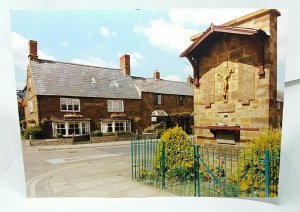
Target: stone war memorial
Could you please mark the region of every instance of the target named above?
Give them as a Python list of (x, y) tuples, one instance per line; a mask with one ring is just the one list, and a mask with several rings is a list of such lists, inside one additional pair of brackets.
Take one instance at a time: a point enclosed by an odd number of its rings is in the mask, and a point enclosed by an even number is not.
[(276, 105), (277, 95), (277, 17), (280, 16), (280, 12), (274, 9), (262, 9), (218, 26), (211, 24), (205, 32), (192, 36), (191, 39), (193, 42), (179, 57), (185, 57), (189, 60), (193, 68), (194, 82), (194, 104), (195, 142), (201, 145), (210, 144), (234, 144), (238, 146), (242, 145), (266, 131), (279, 127), (278, 124), (279, 111)]

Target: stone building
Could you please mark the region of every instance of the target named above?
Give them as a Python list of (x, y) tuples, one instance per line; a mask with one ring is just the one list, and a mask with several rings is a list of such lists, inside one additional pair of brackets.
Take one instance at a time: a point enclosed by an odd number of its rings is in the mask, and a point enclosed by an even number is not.
[(193, 42), (180, 56), (188, 59), (192, 65), (194, 74), (194, 117), (197, 140), (198, 144), (215, 143), (227, 143), (234, 144), (249, 140), (270, 129), (278, 126), (277, 85), (277, 18), (281, 14), (276, 10), (265, 10), (263, 9), (228, 22), (219, 26), (210, 25), (205, 32), (196, 35), (191, 38)]
[[(57, 136), (59, 133), (65, 136), (80, 135), (85, 135), (96, 129), (100, 129), (103, 133), (110, 132), (124, 131), (141, 132), (152, 123), (151, 120), (155, 117), (155, 111), (159, 110), (164, 112), (168, 117), (170, 113), (187, 112), (193, 113), (193, 92), (192, 85), (185, 82), (176, 82), (159, 79), (159, 72), (155, 72), (155, 79), (149, 79), (131, 76), (130, 71), (130, 55), (125, 55), (120, 58), (120, 69), (106, 68), (63, 62), (39, 59), (37, 53), (38, 51), (37, 42), (31, 40), (29, 43), (29, 63), (27, 71), (26, 94), (26, 105), (25, 115), (27, 126), (37, 125), (41, 125), (44, 130), (45, 137)], [(182, 101), (179, 100), (184, 99), (184, 105), (181, 105)]]

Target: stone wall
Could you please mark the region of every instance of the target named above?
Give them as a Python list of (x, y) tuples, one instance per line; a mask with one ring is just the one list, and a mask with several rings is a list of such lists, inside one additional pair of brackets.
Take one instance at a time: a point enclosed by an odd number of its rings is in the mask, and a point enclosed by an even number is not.
[[(39, 123), (39, 113), (38, 108), (39, 110), (37, 98), (35, 95), (35, 90), (34, 83), (32, 79), (31, 72), (30, 68), (28, 68), (27, 72), (27, 76), (26, 87), (27, 85), (26, 94), (26, 99), (25, 101), (27, 105), (25, 109), (25, 114), (26, 124), (27, 126), (31, 126), (35, 125)], [(33, 105), (33, 112), (30, 112), (28, 109), (28, 101), (31, 101)]]
[(73, 138), (54, 138), (52, 139), (32, 139), (30, 142), (30, 146), (48, 146), (65, 145), (69, 145), (73, 144)]
[[(216, 125), (219, 123), (223, 123), (229, 126), (239, 126), (245, 128), (258, 128), (260, 131), (240, 131), (240, 137), (242, 142), (255, 138), (261, 133), (271, 128), (276, 127), (276, 114), (279, 112), (276, 106), (277, 80), (276, 42), (277, 38), (276, 34), (277, 30), (276, 19), (278, 14), (271, 11), (264, 13), (258, 13), (240, 20), (238, 19), (223, 25), (230, 26), (248, 27), (259, 29), (263, 29), (271, 36), (266, 40), (264, 55), (264, 75), (259, 75), (259, 49), (260, 41), (254, 37), (234, 34), (225, 33), (215, 41), (210, 43), (204, 54), (199, 56), (200, 73), (199, 80), (200, 86), (194, 88), (195, 125), (206, 126)], [(215, 144), (216, 140), (213, 133), (208, 129), (196, 129), (197, 143), (202, 144)], [(223, 77), (231, 71), (233, 72), (229, 75), (227, 87), (229, 89), (224, 94), (224, 81)]]
[[(82, 143), (80, 142), (74, 142), (74, 140), (71, 136), (70, 138), (61, 138), (43, 139), (33, 139), (30, 141), (30, 146), (49, 146), (66, 145), (70, 145), (78, 143)], [(91, 143), (100, 143), (107, 142), (122, 141), (126, 141), (132, 139), (132, 136), (116, 136), (111, 135), (107, 136), (95, 137), (90, 137), (90, 142)], [(86, 141), (84, 142), (88, 142), (89, 140), (89, 139)]]
[(121, 141), (126, 141), (131, 139), (133, 137), (131, 136), (103, 136), (99, 137), (91, 137), (91, 143), (99, 143), (106, 142)]

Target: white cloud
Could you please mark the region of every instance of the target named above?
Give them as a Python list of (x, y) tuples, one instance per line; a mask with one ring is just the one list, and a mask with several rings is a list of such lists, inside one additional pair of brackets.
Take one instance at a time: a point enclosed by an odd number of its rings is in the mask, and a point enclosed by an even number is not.
[(41, 59), (51, 60), (55, 60), (55, 58), (54, 57), (49, 55), (43, 51), (42, 50), (38, 50), (38, 57)]
[(114, 31), (109, 30), (107, 27), (100, 27), (99, 31), (100, 35), (102, 35), (104, 37), (116, 37), (117, 35), (118, 34)]
[(90, 56), (85, 56), (82, 58), (75, 58), (70, 61), (73, 63), (82, 64), (87, 65), (103, 67), (107, 67), (116, 68), (117, 66), (111, 62), (109, 60), (108, 62), (98, 57)]
[(28, 62), (28, 40), (23, 37), (17, 33), (13, 32), (12, 33), (12, 45), (14, 58), (14, 62), (15, 68), (21, 70), (26, 71)]
[(163, 79), (173, 81), (181, 81), (181, 78), (179, 76), (175, 75), (168, 75), (161, 78)]
[(149, 27), (145, 27), (139, 26), (135, 27), (134, 31), (143, 33), (149, 40), (149, 42), (155, 46), (162, 47), (160, 48), (166, 49), (173, 50), (177, 52), (181, 52), (182, 51), (191, 43), (188, 38), (192, 35), (197, 33), (197, 31), (192, 29), (185, 28), (185, 27), (179, 24), (171, 22), (168, 22), (164, 20), (152, 20)]
[[(14, 59), (14, 62), (16, 70), (22, 70), (26, 71), (27, 70), (28, 58), (28, 41), (30, 41), (19, 34), (14, 32), (12, 32), (12, 43)], [(39, 58), (44, 59), (52, 60), (56, 59), (54, 57), (49, 55), (43, 51), (42, 50), (38, 50), (38, 54)]]
[(64, 39), (61, 43), (61, 46), (66, 47), (70, 46), (69, 45), (67, 41), (65, 40)]
[(231, 20), (235, 19), (249, 13), (258, 10), (256, 9), (171, 9), (168, 13), (171, 22), (176, 23), (183, 25), (185, 24), (202, 25), (207, 25), (208, 28), (211, 23), (212, 23), (216, 25), (219, 25)]
[(165, 50), (172, 50), (180, 53), (186, 49), (192, 42), (188, 39), (192, 36), (207, 29), (211, 23), (217, 24), (221, 24), (225, 22), (241, 16), (256, 10), (254, 9), (188, 9), (170, 9), (168, 13), (168, 19), (166, 20), (158, 19), (149, 21), (149, 26), (136, 26), (134, 30), (136, 32), (143, 33), (149, 40), (152, 45), (157, 46)]
[[(147, 59), (140, 53), (138, 52), (133, 52), (131, 53), (125, 53), (129, 55), (130, 55), (130, 63), (131, 67), (138, 67), (140, 65), (140, 61)], [(119, 52), (117, 53), (118, 57), (120, 57), (125, 54), (123, 53)]]

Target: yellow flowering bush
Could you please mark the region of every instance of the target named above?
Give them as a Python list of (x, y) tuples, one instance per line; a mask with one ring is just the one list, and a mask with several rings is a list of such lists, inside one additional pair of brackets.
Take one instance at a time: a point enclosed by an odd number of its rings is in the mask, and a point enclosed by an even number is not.
[(194, 161), (193, 157), (193, 147), (191, 142), (186, 133), (182, 129), (181, 127), (176, 126), (176, 127), (166, 130), (163, 134), (160, 139), (161, 141), (158, 146), (155, 154), (154, 161), (154, 168), (157, 170), (161, 170), (162, 150), (163, 142), (165, 146), (165, 168), (166, 176), (172, 177), (173, 179), (177, 180), (180, 178), (193, 174)]
[(269, 178), (272, 179), (272, 186), (270, 186), (270, 191), (271, 197), (276, 197), (278, 192), (279, 166), (280, 162), (279, 158), (281, 138), (281, 130), (271, 130), (267, 132), (262, 134), (257, 138), (246, 148), (244, 153), (240, 155), (241, 160), (239, 160), (238, 167), (238, 172), (236, 176), (239, 176), (239, 182), (240, 192), (241, 196), (248, 196), (265, 197), (265, 166), (264, 162), (265, 156), (265, 150), (269, 150), (270, 154), (270, 163)]

